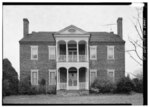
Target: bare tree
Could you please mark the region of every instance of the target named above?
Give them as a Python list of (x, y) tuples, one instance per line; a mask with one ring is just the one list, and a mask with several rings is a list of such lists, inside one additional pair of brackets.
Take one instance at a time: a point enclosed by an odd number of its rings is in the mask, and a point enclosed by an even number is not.
[(137, 33), (136, 38), (132, 39), (129, 37), (128, 38), (129, 41), (133, 48), (129, 50), (126, 50), (126, 51), (132, 59), (136, 62), (141, 66), (143, 65), (143, 60), (145, 60), (145, 58), (143, 56), (142, 52), (145, 51), (145, 47), (143, 45), (143, 40), (144, 42), (143, 35), (143, 28), (142, 24), (143, 18), (142, 16), (143, 10), (142, 8), (136, 8), (137, 14), (137, 16), (132, 18), (135, 20), (133, 21), (132, 19), (131, 22), (132, 22), (136, 32)]

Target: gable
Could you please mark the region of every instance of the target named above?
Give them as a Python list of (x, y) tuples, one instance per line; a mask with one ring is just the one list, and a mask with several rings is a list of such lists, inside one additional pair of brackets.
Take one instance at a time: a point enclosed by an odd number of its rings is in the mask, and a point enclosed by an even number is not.
[(89, 33), (73, 25), (71, 25), (55, 33), (56, 34), (63, 34), (61, 35), (66, 34), (72, 34), (70, 35), (75, 34), (89, 34)]

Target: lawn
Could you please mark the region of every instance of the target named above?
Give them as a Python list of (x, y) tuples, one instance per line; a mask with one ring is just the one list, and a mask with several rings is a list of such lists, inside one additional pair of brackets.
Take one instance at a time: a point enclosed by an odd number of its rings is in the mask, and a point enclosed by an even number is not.
[(116, 94), (110, 95), (103, 94), (101, 95), (95, 95), (79, 96), (66, 96), (50, 95), (30, 95), (32, 96), (27, 95), (11, 96), (6, 97), (3, 99), (3, 103), (6, 104), (41, 104), (39, 103), (44, 104), (110, 104), (108, 103), (115, 104), (123, 103), (125, 104), (129, 103), (135, 105), (142, 105), (143, 103), (143, 96), (144, 95), (140, 94), (135, 93), (137, 94), (127, 95)]

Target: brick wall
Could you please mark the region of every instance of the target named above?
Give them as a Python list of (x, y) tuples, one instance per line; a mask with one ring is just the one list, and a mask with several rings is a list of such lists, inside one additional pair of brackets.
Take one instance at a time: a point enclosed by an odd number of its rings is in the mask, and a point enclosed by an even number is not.
[[(32, 45), (26, 44), (20, 44), (20, 78), (21, 80), (26, 77), (31, 76), (31, 69), (38, 69), (39, 77), (39, 82), (41, 79), (45, 79), (46, 80), (46, 84), (48, 84), (49, 76), (49, 69), (56, 69), (56, 61), (54, 60), (49, 60), (48, 51), (48, 45), (54, 45), (56, 44), (52, 44), (48, 43), (49, 44), (39, 44), (38, 47), (38, 60), (31, 60), (31, 50), (30, 46)], [(31, 44), (34, 45), (38, 45), (36, 44)]]
[[(124, 77), (125, 73), (125, 59), (124, 44), (120, 43), (91, 43), (90, 46), (95, 45), (97, 45), (97, 59), (96, 61), (92, 60), (90, 60), (90, 69), (97, 69), (97, 74), (98, 78), (102, 78), (103, 79), (107, 78), (107, 69), (115, 69), (115, 81), (117, 81), (121, 78)], [(115, 46), (114, 50), (114, 54), (115, 60), (107, 60), (107, 45), (113, 45)]]

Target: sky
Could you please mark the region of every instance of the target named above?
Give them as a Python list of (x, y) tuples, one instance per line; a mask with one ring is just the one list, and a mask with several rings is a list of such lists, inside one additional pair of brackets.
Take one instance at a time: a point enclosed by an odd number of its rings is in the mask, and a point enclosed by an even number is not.
[[(125, 50), (130, 50), (134, 48), (128, 40), (129, 38), (134, 40), (138, 38), (137, 33), (133, 25), (133, 22), (135, 22), (135, 18), (133, 18), (137, 16), (137, 10), (132, 6), (108, 6), (104, 5), (84, 6), (55, 6), (49, 5), (41, 6), (43, 5), (37, 6), (18, 6), (20, 5), (14, 6), (9, 6), (11, 5), (7, 6), (3, 6), (3, 58), (7, 58), (11, 61), (12, 65), (18, 73), (18, 75), (20, 71), (19, 64), (19, 40), (23, 38), (23, 18), (28, 18), (29, 22), (29, 33), (32, 33), (32, 31), (37, 31), (35, 32), (42, 31), (58, 31), (72, 24), (88, 32), (89, 31), (107, 32), (111, 32), (113, 31), (116, 35), (117, 31), (117, 18), (122, 16), (123, 20), (123, 39), (126, 41), (125, 46)], [(138, 70), (143, 68), (138, 64), (131, 58), (127, 52), (125, 54), (125, 69), (126, 73), (135, 73), (135, 71), (140, 71)], [(138, 52), (142, 54), (142, 50), (139, 49)], [(114, 24), (110, 26), (109, 24)], [(142, 14), (140, 14), (141, 16), (142, 18)]]

